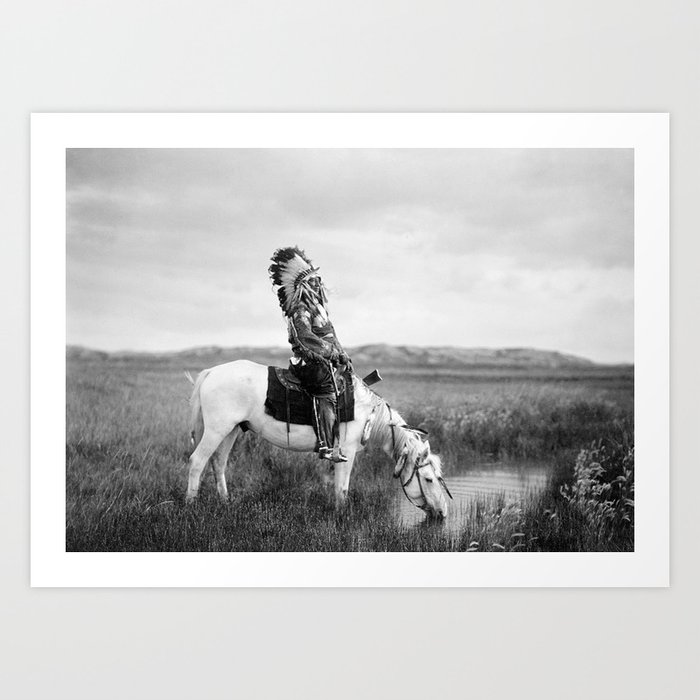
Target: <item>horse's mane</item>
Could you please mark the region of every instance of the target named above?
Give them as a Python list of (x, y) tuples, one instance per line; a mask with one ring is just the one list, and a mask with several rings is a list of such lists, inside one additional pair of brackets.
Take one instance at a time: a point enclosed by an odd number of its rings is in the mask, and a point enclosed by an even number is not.
[[(408, 446), (411, 461), (421, 451), (425, 449), (425, 444), (416, 432), (404, 426), (405, 422), (401, 415), (373, 390), (363, 385), (369, 391), (374, 394), (376, 414), (370, 435), (370, 441), (380, 443), (391, 439), (393, 443), (393, 458), (396, 462), (404, 450)], [(439, 456), (431, 452), (429, 458), (438, 477), (442, 475), (442, 463)], [(396, 424), (393, 429), (394, 434), (392, 439), (392, 423)]]

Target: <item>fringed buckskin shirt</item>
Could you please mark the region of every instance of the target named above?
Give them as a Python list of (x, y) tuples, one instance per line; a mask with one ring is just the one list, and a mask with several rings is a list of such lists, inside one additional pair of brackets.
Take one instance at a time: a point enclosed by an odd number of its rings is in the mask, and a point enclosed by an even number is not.
[(307, 362), (321, 362), (325, 364), (330, 361), (334, 366), (338, 364), (341, 356), (345, 353), (336, 336), (334, 328), (327, 316), (324, 307), (319, 304), (313, 312), (306, 308), (295, 311), (289, 320), (288, 328), (289, 332), (289, 339), (294, 355)]

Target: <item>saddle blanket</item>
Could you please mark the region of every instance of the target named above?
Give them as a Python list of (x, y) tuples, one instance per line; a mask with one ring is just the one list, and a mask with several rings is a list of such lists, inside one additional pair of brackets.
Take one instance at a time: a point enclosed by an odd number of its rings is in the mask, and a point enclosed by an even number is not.
[[(306, 425), (313, 425), (313, 409), (311, 397), (303, 391), (299, 382), (289, 370), (272, 366), (268, 366), (268, 386), (265, 407), (266, 412), (277, 420), (287, 423)], [(354, 398), (352, 376), (351, 372), (347, 372), (338, 379), (340, 393), (338, 403), (340, 418), (340, 422), (348, 422), (354, 420)]]

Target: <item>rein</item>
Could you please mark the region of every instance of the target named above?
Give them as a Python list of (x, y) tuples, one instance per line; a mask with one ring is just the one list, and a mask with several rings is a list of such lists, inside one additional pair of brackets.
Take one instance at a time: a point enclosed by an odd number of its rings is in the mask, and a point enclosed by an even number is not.
[[(420, 509), (425, 510), (428, 502), (424, 491), (419, 472), (423, 465), (420, 464), (422, 456), (420, 453), (414, 461), (413, 468), (409, 477), (405, 482), (401, 478), (404, 470), (407, 465), (407, 459), (403, 457), (399, 457), (404, 461), (399, 472), (394, 474), (394, 478), (398, 478), (407, 499), (410, 503)], [(406, 490), (406, 488), (417, 474), (418, 476), (417, 481), (424, 504), (420, 505), (410, 497)], [(390, 424), (392, 439), (392, 453), (396, 459), (396, 442), (395, 427), (393, 421), (393, 413), (390, 405), (386, 403), (389, 412)]]
[[(404, 463), (399, 471), (394, 474), (394, 478), (399, 478), (404, 493), (409, 502), (421, 509), (425, 509), (428, 501), (426, 497), (420, 475), (420, 469), (428, 464), (421, 464), (422, 454), (419, 454), (415, 459), (411, 473), (408, 479), (405, 482), (400, 478), (407, 465), (407, 459), (404, 459)], [(422, 506), (417, 504), (406, 492), (406, 488), (417, 474), (418, 476), (417, 481), (422, 497), (425, 502)], [(398, 464), (398, 460), (403, 458), (396, 456), (397, 450), (395, 428), (391, 406), (385, 402), (385, 404), (389, 412), (389, 424), (391, 429), (392, 441), (392, 453)], [(438, 476), (437, 479), (451, 500), (453, 498), (442, 476)]]

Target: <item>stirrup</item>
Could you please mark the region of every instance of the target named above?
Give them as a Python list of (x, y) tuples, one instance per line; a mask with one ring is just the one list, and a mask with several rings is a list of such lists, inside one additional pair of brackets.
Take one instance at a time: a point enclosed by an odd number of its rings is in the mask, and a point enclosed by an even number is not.
[(318, 456), (320, 459), (324, 459), (333, 461), (333, 449), (325, 446), (321, 446), (318, 450)]

